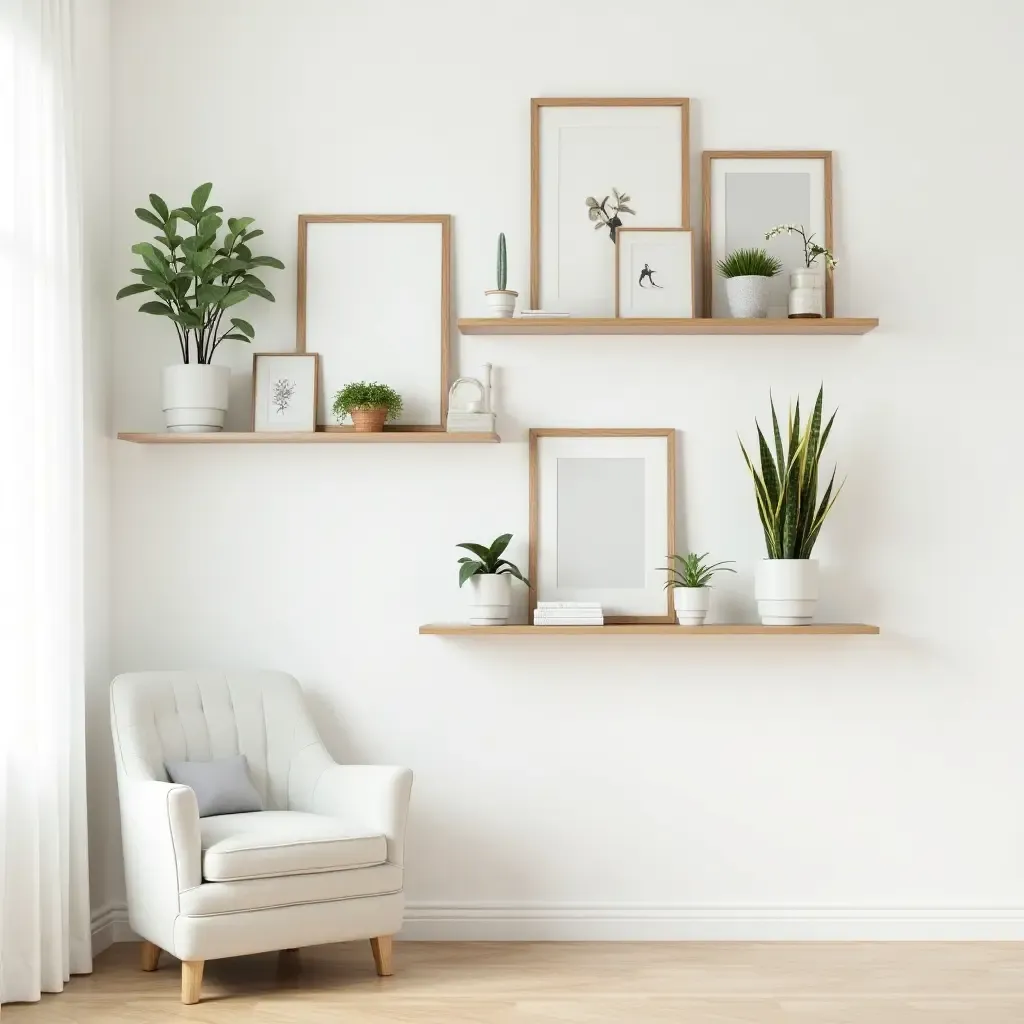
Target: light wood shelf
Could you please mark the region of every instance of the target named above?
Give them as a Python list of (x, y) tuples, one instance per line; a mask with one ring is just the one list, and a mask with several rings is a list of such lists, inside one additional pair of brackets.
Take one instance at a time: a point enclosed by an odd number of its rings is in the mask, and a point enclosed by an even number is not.
[(510, 318), (464, 318), (458, 320), (458, 328), (463, 335), (529, 335), (536, 336), (569, 335), (786, 335), (790, 336), (863, 335), (876, 328), (880, 322), (876, 318), (755, 319), (699, 318), (530, 318), (514, 317)]
[(453, 443), (457, 444), (480, 443), (498, 443), (501, 439), (497, 433), (450, 433), (439, 431), (395, 431), (376, 433), (366, 433), (331, 431), (305, 432), (277, 432), (147, 433), (118, 432), (118, 439), (140, 444), (290, 444), (385, 443)]
[(816, 623), (805, 626), (772, 626), (736, 623), (685, 626), (669, 623), (625, 624), (598, 626), (539, 626), (533, 625), (475, 626), (464, 623), (432, 623), (419, 626), (419, 634), (462, 637), (477, 636), (571, 635), (630, 636), (640, 635), (695, 636), (733, 636), (756, 635), (787, 636), (838, 635), (873, 635), (881, 633), (879, 626), (859, 623)]

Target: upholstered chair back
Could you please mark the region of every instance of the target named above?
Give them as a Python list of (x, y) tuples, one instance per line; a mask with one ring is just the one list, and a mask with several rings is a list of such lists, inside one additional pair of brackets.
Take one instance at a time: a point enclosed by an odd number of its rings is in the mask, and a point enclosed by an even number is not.
[(309, 714), (298, 681), (284, 673), (261, 671), (226, 673), (174, 671), (130, 673), (119, 676), (112, 684), (111, 708), (112, 726), (118, 773), (129, 779), (168, 781), (164, 762), (182, 760), (201, 761), (242, 754), (246, 757), (253, 782), (262, 795), (266, 810), (295, 809), (295, 803), (304, 804), (320, 775), (332, 764)]

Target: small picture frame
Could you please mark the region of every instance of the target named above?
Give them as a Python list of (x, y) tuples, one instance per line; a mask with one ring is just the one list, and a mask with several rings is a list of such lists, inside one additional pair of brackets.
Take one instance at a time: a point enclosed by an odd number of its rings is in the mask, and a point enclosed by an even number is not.
[(319, 387), (319, 357), (317, 353), (254, 353), (253, 376), (253, 405), (252, 428), (253, 432), (315, 432), (317, 420), (317, 398)]
[(625, 318), (691, 318), (695, 316), (694, 245), (693, 232), (686, 228), (619, 228), (616, 234), (615, 316)]

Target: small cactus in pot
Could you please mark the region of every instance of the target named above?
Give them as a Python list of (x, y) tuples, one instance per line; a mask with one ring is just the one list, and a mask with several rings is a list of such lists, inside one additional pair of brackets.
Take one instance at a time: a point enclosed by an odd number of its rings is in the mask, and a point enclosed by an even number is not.
[(512, 317), (518, 293), (507, 289), (507, 255), (506, 242), (504, 233), (500, 233), (498, 238), (497, 259), (497, 285), (496, 289), (486, 291), (485, 295), (488, 303), (490, 316), (501, 318)]

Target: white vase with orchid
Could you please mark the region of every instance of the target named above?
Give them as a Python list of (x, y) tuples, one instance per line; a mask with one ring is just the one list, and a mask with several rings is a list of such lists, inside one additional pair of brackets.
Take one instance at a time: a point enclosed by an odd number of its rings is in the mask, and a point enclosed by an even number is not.
[(790, 290), (788, 300), (788, 318), (820, 318), (826, 315), (825, 301), (824, 274), (833, 272), (837, 264), (831, 251), (814, 241), (814, 233), (808, 234), (803, 225), (786, 224), (776, 226), (766, 232), (765, 239), (770, 240), (782, 234), (799, 234), (803, 243), (804, 266), (790, 273)]

